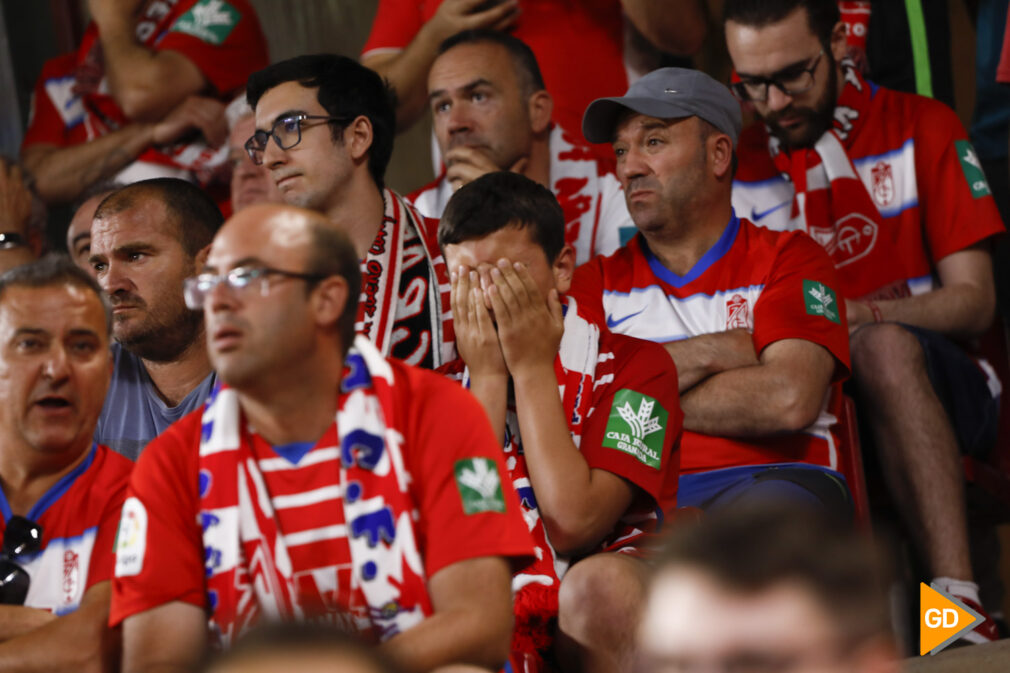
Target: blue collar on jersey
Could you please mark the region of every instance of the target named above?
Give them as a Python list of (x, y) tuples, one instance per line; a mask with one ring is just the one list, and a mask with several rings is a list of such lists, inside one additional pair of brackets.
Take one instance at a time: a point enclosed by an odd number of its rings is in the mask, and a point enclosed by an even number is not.
[[(36, 502), (25, 516), (30, 520), (37, 522), (47, 509), (66, 493), (79, 476), (85, 472), (91, 465), (96, 455), (97, 445), (93, 442), (90, 450), (84, 460), (70, 472), (65, 475), (58, 481)], [(0, 487), (0, 512), (3, 516), (5, 522), (11, 518), (12, 512), (5, 494)]]
[(640, 242), (646, 259), (654, 275), (671, 286), (679, 288), (697, 279), (712, 265), (720, 259), (731, 249), (740, 227), (740, 221), (733, 208), (731, 212), (731, 217), (720, 238), (696, 263), (685, 276), (681, 276), (668, 269), (649, 249), (644, 236), (640, 236)]

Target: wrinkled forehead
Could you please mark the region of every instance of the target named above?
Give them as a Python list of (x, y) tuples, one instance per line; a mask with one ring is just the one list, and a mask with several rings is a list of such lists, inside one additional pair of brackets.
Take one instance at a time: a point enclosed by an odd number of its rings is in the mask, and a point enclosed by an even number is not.
[(76, 285), (59, 284), (45, 287), (14, 286), (6, 288), (0, 298), (0, 331), (9, 334), (22, 330), (38, 331), (56, 335), (72, 332), (93, 333), (104, 339), (108, 337), (106, 326), (105, 310), (100, 298), (92, 290)]
[(518, 75), (510, 53), (504, 46), (490, 42), (476, 42), (456, 45), (437, 57), (429, 72), (429, 91), (460, 88), (480, 80), (499, 85), (516, 82)]
[(212, 267), (219, 272), (244, 265), (251, 260), (257, 260), (264, 265), (289, 270), (300, 270), (306, 262), (313, 243), (310, 226), (300, 213), (279, 209), (265, 213), (261, 207), (242, 211), (225, 224), (214, 239), (207, 261), (207, 266)]

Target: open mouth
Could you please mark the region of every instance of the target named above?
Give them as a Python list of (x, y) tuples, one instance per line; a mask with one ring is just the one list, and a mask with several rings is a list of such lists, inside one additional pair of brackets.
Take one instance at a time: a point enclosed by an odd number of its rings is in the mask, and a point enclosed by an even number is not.
[(53, 396), (49, 396), (41, 399), (36, 402), (36, 405), (45, 409), (52, 410), (68, 409), (72, 406), (68, 400), (64, 398)]

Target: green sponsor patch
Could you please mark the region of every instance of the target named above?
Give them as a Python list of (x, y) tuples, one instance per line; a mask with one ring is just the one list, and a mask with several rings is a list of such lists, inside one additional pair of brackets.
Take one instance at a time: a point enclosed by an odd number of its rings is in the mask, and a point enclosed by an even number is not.
[(629, 389), (621, 389), (614, 395), (602, 445), (628, 453), (649, 467), (659, 470), (661, 466), (668, 412), (653, 398)]
[(835, 323), (840, 325), (840, 317), (836, 294), (832, 289), (822, 283), (810, 280), (803, 280), (803, 295), (807, 314), (821, 316)]
[(475, 457), (456, 461), (454, 465), (455, 478), (460, 494), (465, 515), (487, 512), (505, 512), (505, 506), (500, 477), (496, 464), (492, 459)]
[(991, 191), (987, 182), (979, 159), (972, 145), (969, 140), (957, 140), (955, 146), (959, 160), (967, 182), (974, 198), (990, 195)]
[(209, 44), (216, 45), (221, 45), (228, 37), (241, 18), (240, 12), (224, 0), (201, 0), (175, 22), (169, 32), (182, 32), (193, 36)]

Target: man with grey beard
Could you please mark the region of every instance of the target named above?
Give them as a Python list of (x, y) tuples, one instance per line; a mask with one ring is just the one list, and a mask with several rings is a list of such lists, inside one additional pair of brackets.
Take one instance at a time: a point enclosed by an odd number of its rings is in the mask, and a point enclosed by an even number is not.
[(114, 364), (113, 377), (95, 433), (95, 440), (134, 460), (146, 444), (176, 420), (201, 405), (216, 379), (207, 358), (202, 315), (186, 308), (183, 296), (183, 279), (197, 273), (202, 266), (210, 243), (224, 218), (212, 200), (196, 186), (179, 179), (159, 178), (132, 184), (111, 194), (99, 206), (93, 219), (90, 264), (99, 283), (109, 295), (113, 306)]

